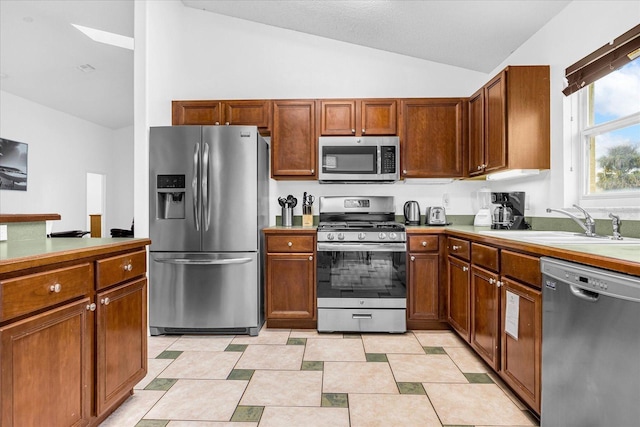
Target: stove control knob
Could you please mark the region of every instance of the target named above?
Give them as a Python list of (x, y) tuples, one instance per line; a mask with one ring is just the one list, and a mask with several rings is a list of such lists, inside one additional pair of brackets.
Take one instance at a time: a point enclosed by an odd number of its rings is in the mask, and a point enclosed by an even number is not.
[(333, 233), (328, 233), (327, 235), (327, 239), (330, 240), (334, 240), (334, 236)]
[(360, 240), (364, 240), (366, 238), (366, 234), (364, 232), (360, 232), (359, 234), (358, 232), (358, 239)]
[(380, 232), (378, 236), (381, 240), (387, 239), (385, 238), (387, 237), (386, 233), (382, 232)]
[(393, 240), (397, 239), (397, 234), (395, 232), (391, 232), (389, 235), (389, 238)]
[(339, 241), (340, 240), (344, 240), (345, 236), (344, 237), (344, 233), (338, 233), (337, 237)]

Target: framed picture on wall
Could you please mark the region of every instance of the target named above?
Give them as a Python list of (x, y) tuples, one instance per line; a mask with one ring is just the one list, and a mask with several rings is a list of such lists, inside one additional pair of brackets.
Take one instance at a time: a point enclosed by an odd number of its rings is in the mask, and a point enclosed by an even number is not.
[(28, 144), (1, 138), (0, 139), (0, 190), (10, 190), (27, 191), (27, 166)]

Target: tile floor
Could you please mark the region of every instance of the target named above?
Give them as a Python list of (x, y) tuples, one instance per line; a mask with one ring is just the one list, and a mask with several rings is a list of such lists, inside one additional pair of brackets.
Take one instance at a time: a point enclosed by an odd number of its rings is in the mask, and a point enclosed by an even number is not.
[(241, 336), (168, 336), (150, 337), (148, 347), (148, 375), (135, 387), (134, 394), (100, 426), (182, 427), (357, 426), (537, 426), (538, 422), (475, 354), (454, 333), (446, 331), (415, 331), (400, 335), (378, 334), (320, 334), (311, 330), (265, 329), (257, 337)]

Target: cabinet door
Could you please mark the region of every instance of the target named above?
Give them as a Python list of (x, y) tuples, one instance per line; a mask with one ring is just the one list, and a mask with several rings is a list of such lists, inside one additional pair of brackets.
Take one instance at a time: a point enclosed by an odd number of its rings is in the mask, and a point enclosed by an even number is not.
[(273, 102), (273, 120), (271, 144), (271, 176), (275, 179), (316, 179), (316, 158), (317, 152), (315, 120), (315, 100), (286, 100)]
[(97, 294), (96, 299), (96, 319), (97, 329), (96, 338), (97, 360), (96, 372), (97, 416), (101, 415), (117, 401), (127, 394), (146, 374), (147, 368), (147, 294), (146, 279), (140, 279)]
[(172, 101), (172, 125), (210, 125), (219, 124), (222, 120), (222, 109), (220, 101), (205, 101)]
[(228, 100), (222, 102), (224, 114), (223, 123), (233, 125), (245, 125), (256, 126), (260, 128), (268, 128), (270, 123), (271, 103), (269, 100)]
[(468, 143), (469, 149), (468, 154), (469, 158), (468, 171), (470, 176), (478, 175), (484, 173), (484, 143), (485, 137), (484, 132), (485, 128), (484, 123), (484, 88), (482, 88), (469, 98), (469, 127), (468, 125), (469, 139)]
[(464, 175), (463, 162), (463, 127), (464, 101), (459, 99), (405, 100), (402, 104), (402, 135), (401, 139), (402, 147), (402, 176), (406, 178), (459, 177)]
[(87, 307), (91, 301), (87, 298), (80, 301), (65, 305), (0, 328), (0, 356), (1, 374), (0, 379), (1, 413), (0, 424), (6, 427), (17, 426), (73, 426), (86, 425), (90, 416), (91, 406), (90, 392), (92, 388), (91, 371), (91, 331)]
[(312, 253), (304, 254), (268, 254), (266, 270), (267, 277), (266, 290), (266, 319), (315, 319), (315, 261)]
[(470, 272), (469, 263), (457, 259), (452, 257), (448, 257), (448, 320), (451, 325), (458, 333), (463, 338), (469, 343), (470, 338)]
[(361, 100), (361, 135), (397, 135), (397, 100)]
[(472, 265), (471, 286), (471, 295), (472, 299), (471, 316), (471, 329), (470, 344), (477, 352), (496, 372), (499, 368), (499, 323), (500, 319), (498, 277), (494, 274)]
[(321, 106), (321, 135), (327, 136), (346, 135), (356, 135), (356, 100), (322, 100), (320, 104)]
[(439, 295), (438, 291), (439, 285), (439, 253), (409, 253), (408, 278), (409, 288), (407, 305), (408, 307), (407, 318), (410, 320), (437, 320), (439, 317)]
[(503, 72), (490, 81), (485, 87), (485, 151), (485, 172), (495, 171), (506, 167), (506, 94), (505, 90), (506, 86), (506, 74)]
[[(501, 332), (501, 367), (500, 374), (504, 381), (512, 387), (522, 399), (540, 414), (541, 380), (542, 303), (540, 291), (523, 285), (513, 280), (502, 278), (501, 309), (502, 313)], [(517, 299), (518, 308), (517, 321), (517, 338), (505, 332), (507, 303)]]

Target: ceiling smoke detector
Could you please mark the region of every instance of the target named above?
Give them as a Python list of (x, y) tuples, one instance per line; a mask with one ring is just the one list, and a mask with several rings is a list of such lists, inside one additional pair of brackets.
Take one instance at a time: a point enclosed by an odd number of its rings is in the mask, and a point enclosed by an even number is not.
[(95, 69), (95, 68), (89, 64), (85, 64), (75, 67), (79, 70), (85, 73), (90, 73), (96, 70)]

